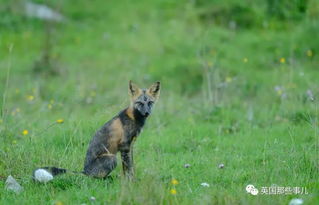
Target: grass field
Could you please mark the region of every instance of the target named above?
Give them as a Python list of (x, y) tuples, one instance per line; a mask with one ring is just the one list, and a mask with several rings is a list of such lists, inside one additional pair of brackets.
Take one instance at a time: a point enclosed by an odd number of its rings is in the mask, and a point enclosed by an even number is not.
[[(59, 74), (51, 75), (44, 71), (35, 73), (32, 68), (43, 52), (44, 24), (40, 20), (23, 18), (19, 12), (8, 12), (4, 7), (0, 7), (3, 14), (0, 24), (0, 91), (1, 96), (0, 139), (0, 204), (217, 204), (288, 204), (293, 197), (303, 199), (305, 204), (319, 204), (319, 132), (319, 106), (318, 102), (319, 88), (319, 38), (319, 4), (315, 1), (308, 1), (308, 10), (303, 18), (280, 20), (268, 17), (262, 12), (267, 4), (263, 1), (245, 3), (236, 0), (216, 1), (210, 11), (210, 4), (203, 1), (125, 1), (121, 2), (96, 0), (92, 1), (39, 1), (57, 7), (68, 20), (55, 25), (52, 34), (52, 51), (51, 56)], [(143, 88), (158, 80), (162, 81), (162, 87), (160, 99), (134, 147), (136, 181), (129, 183), (122, 176), (121, 164), (112, 172), (113, 180), (98, 180), (75, 174), (65, 174), (46, 184), (33, 183), (31, 173), (36, 167), (55, 166), (81, 172), (88, 144), (95, 131), (129, 104), (127, 87), (130, 79)], [(270, 186), (289, 187), (306, 187), (308, 194), (281, 194), (271, 195), (261, 194), (261, 188)], [(5, 190), (5, 179), (11, 174), (25, 188), (19, 195)], [(257, 196), (246, 193), (245, 187), (251, 183), (260, 190)], [(231, 8), (232, 4), (244, 9), (252, 18)], [(218, 13), (221, 18), (212, 23), (210, 17)], [(200, 183), (208, 183), (210, 187), (203, 187)], [(63, 119), (63, 123), (56, 123), (57, 119)], [(174, 178), (179, 184), (171, 184)], [(185, 169), (184, 164), (191, 164)]]

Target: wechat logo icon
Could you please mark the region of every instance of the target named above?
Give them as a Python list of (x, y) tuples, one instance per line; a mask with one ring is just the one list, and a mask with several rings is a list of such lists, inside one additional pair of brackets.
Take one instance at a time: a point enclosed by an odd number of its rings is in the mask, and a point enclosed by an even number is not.
[(258, 193), (258, 189), (253, 186), (255, 185), (250, 185), (252, 184), (248, 185), (247, 184), (246, 189), (247, 193), (249, 193), (253, 195), (257, 195)]

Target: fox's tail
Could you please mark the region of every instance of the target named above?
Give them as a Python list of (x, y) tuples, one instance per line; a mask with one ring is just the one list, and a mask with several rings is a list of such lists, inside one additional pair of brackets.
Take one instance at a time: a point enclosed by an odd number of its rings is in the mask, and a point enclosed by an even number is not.
[(69, 172), (67, 169), (65, 169), (54, 167), (41, 167), (43, 168), (39, 168), (35, 170), (34, 169), (33, 175), (33, 179), (36, 181), (40, 182), (44, 182), (44, 183), (52, 180), (55, 176), (63, 174)]

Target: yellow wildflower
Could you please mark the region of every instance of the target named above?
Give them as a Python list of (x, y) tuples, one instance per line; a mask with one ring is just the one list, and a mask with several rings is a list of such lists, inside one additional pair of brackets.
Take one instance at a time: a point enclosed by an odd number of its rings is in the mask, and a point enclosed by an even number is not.
[(61, 124), (64, 122), (64, 119), (60, 119), (56, 120), (56, 123)]
[(244, 58), (243, 61), (245, 63), (249, 62), (248, 61), (248, 58)]
[(289, 83), (289, 85), (288, 83), (286, 87), (289, 88), (296, 88), (298, 86), (294, 83)]
[(280, 57), (280, 63), (284, 64), (286, 61), (286, 59), (282, 57), (281, 59)]
[(22, 131), (23, 136), (24, 135), (28, 135), (29, 131), (25, 129), (25, 130)]
[(93, 91), (89, 94), (93, 97), (96, 96), (96, 92), (94, 91)]
[(28, 101), (33, 101), (34, 100), (34, 96), (32, 95), (28, 95), (27, 98)]
[(179, 184), (179, 183), (176, 179), (172, 179), (171, 182), (174, 186), (175, 185)]
[(228, 83), (232, 82), (232, 78), (230, 77), (226, 77), (225, 81)]
[(312, 50), (308, 50), (307, 52), (307, 56), (310, 57), (312, 57), (313, 53), (312, 54)]
[(171, 189), (170, 192), (172, 195), (176, 195), (177, 193), (176, 189)]

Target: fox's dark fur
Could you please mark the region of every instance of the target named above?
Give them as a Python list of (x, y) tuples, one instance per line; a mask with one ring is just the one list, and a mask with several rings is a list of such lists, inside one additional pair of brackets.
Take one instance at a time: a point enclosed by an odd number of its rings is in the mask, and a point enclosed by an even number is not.
[[(129, 86), (129, 92), (131, 100), (130, 106), (123, 110), (111, 120), (104, 124), (101, 129), (97, 131), (90, 143), (88, 148), (84, 165), (84, 169), (82, 173), (86, 175), (98, 178), (106, 178), (117, 165), (116, 155), (119, 150), (121, 154), (123, 170), (124, 174), (130, 178), (132, 178), (134, 174), (133, 161), (133, 145), (136, 138), (141, 131), (147, 118), (150, 114), (154, 103), (158, 100), (160, 92), (160, 82), (156, 82), (148, 89), (140, 89), (130, 81)], [(67, 170), (53, 167), (45, 167), (41, 168), (50, 172), (53, 176), (64, 173)]]

